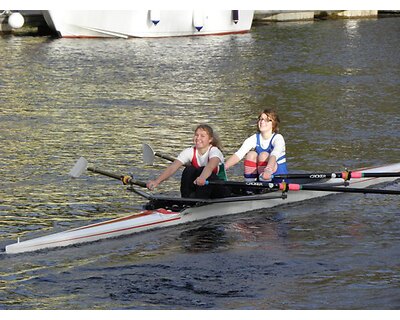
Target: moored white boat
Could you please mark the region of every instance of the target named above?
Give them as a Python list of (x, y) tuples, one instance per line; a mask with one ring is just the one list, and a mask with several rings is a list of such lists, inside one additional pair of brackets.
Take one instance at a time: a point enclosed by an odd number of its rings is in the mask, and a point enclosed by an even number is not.
[(57, 32), (60, 37), (78, 38), (80, 37), (89, 38), (93, 37), (106, 38), (115, 37), (119, 38), (142, 37), (165, 37), (188, 36), (215, 35), (223, 34), (244, 33), (249, 31), (251, 27), (253, 19), (254, 11), (250, 10), (124, 10), (120, 11), (114, 10), (52, 10), (50, 11), (43, 11), (43, 15), (50, 28)]
[[(193, 205), (176, 212), (164, 209), (146, 210), (124, 217), (98, 223), (70, 230), (16, 243), (6, 246), (6, 253), (17, 253), (33, 251), (47, 248), (58, 247), (110, 238), (162, 227), (171, 226), (214, 217), (233, 214), (274, 207), (280, 205), (326, 196), (333, 193), (325, 191), (310, 191), (303, 190), (294, 192), (290, 191), (286, 194), (282, 194), (278, 191), (254, 196), (246, 196), (209, 200), (194, 201), (189, 199), (176, 198), (177, 201), (189, 202)], [(399, 177), (381, 177), (377, 178), (362, 178), (347, 181), (351, 187), (362, 189), (377, 184), (396, 180)], [(400, 163), (391, 165), (372, 168), (362, 172), (383, 172), (400, 173)], [(322, 184), (336, 185), (345, 183), (342, 178), (332, 178)], [(154, 196), (155, 199), (173, 201), (173, 198), (168, 198), (164, 196)], [(145, 192), (135, 191), (142, 195), (152, 197)], [(313, 183), (316, 187), (319, 183)]]

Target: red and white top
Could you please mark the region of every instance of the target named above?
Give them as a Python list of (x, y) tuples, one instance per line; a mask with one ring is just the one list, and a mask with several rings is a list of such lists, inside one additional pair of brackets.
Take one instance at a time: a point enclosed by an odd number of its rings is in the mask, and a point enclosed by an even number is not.
[(223, 164), (224, 162), (224, 157), (222, 153), (218, 148), (214, 146), (210, 146), (208, 150), (202, 155), (199, 154), (198, 150), (194, 147), (187, 148), (182, 151), (177, 158), (177, 159), (185, 165), (186, 164), (191, 164), (196, 167), (203, 167), (207, 165), (209, 160), (210, 159), (216, 157), (220, 160), (219, 164)]

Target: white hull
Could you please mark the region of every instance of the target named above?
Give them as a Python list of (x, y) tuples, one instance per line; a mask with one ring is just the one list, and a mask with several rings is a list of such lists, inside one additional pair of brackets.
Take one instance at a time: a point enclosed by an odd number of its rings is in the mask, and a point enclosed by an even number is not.
[[(161, 37), (194, 36), (223, 34), (240, 33), (248, 32), (251, 28), (254, 12), (250, 10), (188, 10), (184, 11), (162, 10), (129, 10), (119, 11), (109, 10), (105, 11), (99, 10), (78, 10), (74, 11), (62, 10), (43, 11), (44, 17), (50, 28), (54, 30), (62, 37), (69, 37), (73, 38), (86, 37), (88, 38), (93, 37), (107, 38), (112, 37), (122, 38), (139, 37)], [(238, 11), (238, 19), (236, 19), (232, 11)]]
[[(147, 230), (176, 225), (209, 218), (213, 217), (233, 214), (274, 207), (279, 205), (302, 201), (309, 199), (321, 197), (331, 194), (333, 192), (310, 191), (289, 191), (286, 199), (247, 200), (243, 201), (219, 203), (210, 204), (198, 207), (192, 207), (180, 212), (172, 212), (162, 209), (151, 211), (144, 211), (128, 216), (94, 224), (58, 233), (30, 240), (19, 242), (6, 246), (6, 253), (18, 253), (38, 250), (48, 248), (66, 246), (79, 243), (90, 242), (108, 238), (122, 236)], [(393, 181), (398, 178), (363, 178), (349, 181), (352, 187), (363, 188), (380, 183)], [(363, 172), (400, 172), (400, 163), (397, 164), (365, 170)], [(339, 183), (344, 181), (341, 179), (335, 178), (328, 181), (328, 183)]]

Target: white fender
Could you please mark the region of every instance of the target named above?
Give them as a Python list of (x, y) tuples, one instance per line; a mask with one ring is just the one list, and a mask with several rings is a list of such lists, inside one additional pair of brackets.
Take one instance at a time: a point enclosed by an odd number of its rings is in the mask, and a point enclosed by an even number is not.
[(16, 29), (21, 28), (24, 24), (24, 17), (18, 12), (14, 12), (16, 13), (12, 13), (8, 18), (8, 23), (11, 28)]

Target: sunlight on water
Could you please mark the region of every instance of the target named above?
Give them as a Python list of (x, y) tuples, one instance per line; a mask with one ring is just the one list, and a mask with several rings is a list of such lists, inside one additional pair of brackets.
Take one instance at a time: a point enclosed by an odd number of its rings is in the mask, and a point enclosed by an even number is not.
[[(2, 172), (0, 183), (0, 247), (16, 241), (116, 217), (136, 211), (145, 202), (116, 181), (87, 173), (74, 180), (67, 175), (79, 156), (85, 156), (91, 165), (121, 174), (132, 173), (135, 178), (146, 181), (156, 176), (168, 163), (160, 158), (153, 167), (142, 163), (142, 142), (150, 143), (156, 151), (174, 156), (192, 143), (193, 128), (202, 121), (213, 125), (222, 139), (226, 156), (231, 155), (247, 137), (254, 133), (258, 114), (263, 108), (276, 107), (281, 117), (281, 133), (285, 136), (290, 170), (338, 170), (399, 162), (399, 85), (398, 52), (398, 22), (395, 18), (357, 22), (347, 21), (257, 26), (249, 34), (217, 37), (115, 40), (75, 40), (34, 37), (0, 37), (0, 71), (0, 168)], [(364, 197), (340, 196), (337, 201), (330, 197), (322, 207), (319, 202), (215, 220), (89, 245), (18, 256), (0, 256), (0, 308), (79, 308), (331, 308), (394, 308), (394, 283), (400, 270), (390, 261), (398, 250), (399, 202), (391, 197)], [(160, 192), (178, 191), (180, 177), (179, 173), (159, 187)], [(390, 293), (376, 298), (376, 303), (362, 303), (364, 288), (368, 302), (378, 286)], [(231, 179), (241, 179), (242, 168), (240, 164), (228, 173)]]

